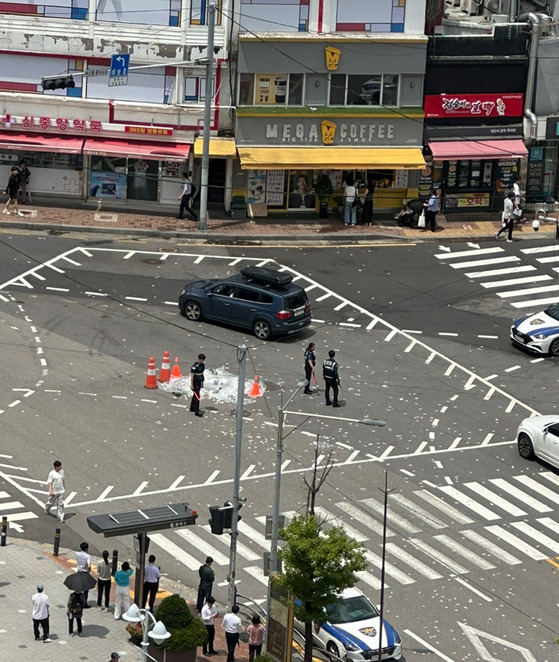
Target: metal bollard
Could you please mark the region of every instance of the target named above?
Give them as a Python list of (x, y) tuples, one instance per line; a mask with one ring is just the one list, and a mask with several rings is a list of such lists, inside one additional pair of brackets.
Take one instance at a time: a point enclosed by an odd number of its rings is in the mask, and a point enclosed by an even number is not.
[(118, 550), (114, 548), (112, 558), (112, 564), (111, 573), (114, 577), (114, 575), (118, 568)]
[(1, 540), (0, 544), (1, 548), (6, 546), (7, 532), (8, 524), (8, 520), (7, 516), (2, 516)]
[(56, 527), (55, 531), (53, 556), (58, 556), (59, 552), (60, 543), (61, 529)]

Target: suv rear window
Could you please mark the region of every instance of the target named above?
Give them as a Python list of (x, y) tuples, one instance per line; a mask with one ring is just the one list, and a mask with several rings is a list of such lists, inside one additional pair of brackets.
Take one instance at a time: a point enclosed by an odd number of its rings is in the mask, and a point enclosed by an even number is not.
[(284, 304), (287, 309), (295, 309), (306, 305), (308, 301), (308, 298), (305, 291), (301, 290), (302, 291), (292, 293), (284, 297)]

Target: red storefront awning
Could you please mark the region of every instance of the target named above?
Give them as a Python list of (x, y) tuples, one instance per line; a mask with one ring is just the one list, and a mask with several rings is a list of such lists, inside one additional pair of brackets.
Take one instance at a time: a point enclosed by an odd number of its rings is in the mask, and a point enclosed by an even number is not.
[(512, 139), (510, 140), (486, 140), (454, 141), (429, 142), (429, 146), (435, 160), (485, 159), (510, 158), (522, 158), (528, 156), (528, 151), (522, 140), (518, 139)]
[(169, 143), (142, 141), (107, 140), (86, 135), (82, 136), (64, 136), (44, 135), (31, 133), (21, 134), (7, 132), (0, 134), (0, 149), (17, 149), (25, 151), (36, 151), (77, 154), (82, 153), (90, 154), (150, 159), (155, 160), (182, 160), (188, 157), (191, 145), (186, 143)]

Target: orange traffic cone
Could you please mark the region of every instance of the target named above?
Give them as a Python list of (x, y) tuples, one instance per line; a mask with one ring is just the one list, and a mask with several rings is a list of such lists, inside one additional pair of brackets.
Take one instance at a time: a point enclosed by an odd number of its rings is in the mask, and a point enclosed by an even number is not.
[(175, 357), (175, 362), (171, 375), (171, 379), (181, 378), (183, 376), (180, 370), (180, 369), (178, 361), (178, 357)]
[(147, 375), (145, 384), (145, 388), (150, 389), (157, 389), (158, 387), (157, 382), (155, 361), (153, 357), (150, 357), (149, 359)]
[(256, 374), (252, 385), (248, 393), (249, 397), (260, 397), (264, 394), (263, 393), (261, 386), (258, 380), (258, 376)]
[(158, 379), (159, 382), (164, 383), (169, 381), (171, 376), (170, 365), (170, 359), (169, 352), (165, 349), (162, 361), (162, 365)]

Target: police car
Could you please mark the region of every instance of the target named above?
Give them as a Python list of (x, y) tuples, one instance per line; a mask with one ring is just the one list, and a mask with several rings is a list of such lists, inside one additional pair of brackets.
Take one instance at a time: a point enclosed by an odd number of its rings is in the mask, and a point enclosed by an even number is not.
[(525, 316), (514, 322), (510, 330), (510, 337), (513, 343), (537, 354), (549, 354), (553, 356), (559, 356), (559, 303), (554, 303), (543, 311), (538, 313)]
[(379, 636), (382, 636), (382, 660), (400, 660), (402, 656), (402, 646), (400, 637), (394, 628), (384, 618), (381, 626), (379, 612), (362, 592), (355, 588), (344, 590), (337, 600), (326, 607), (327, 621), (315, 627), (315, 636), (321, 646), (331, 653), (349, 662), (361, 662), (365, 660), (378, 660)]

